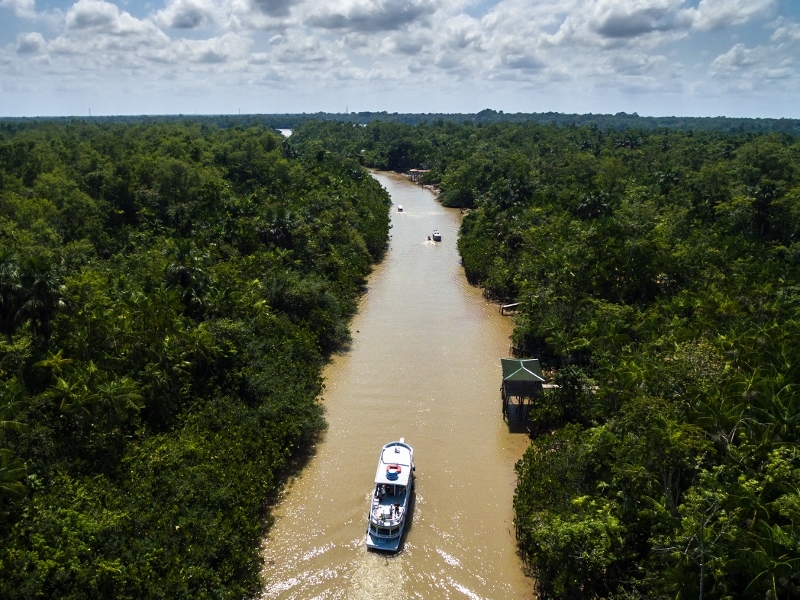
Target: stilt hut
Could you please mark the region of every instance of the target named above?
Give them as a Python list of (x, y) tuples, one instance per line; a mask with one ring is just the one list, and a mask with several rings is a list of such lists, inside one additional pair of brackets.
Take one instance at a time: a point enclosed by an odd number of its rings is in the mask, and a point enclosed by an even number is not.
[(410, 169), (408, 172), (408, 177), (411, 181), (415, 182), (419, 182), (424, 175), (430, 171), (426, 169)]
[[(523, 359), (503, 358), (501, 361), (503, 376), (501, 391), (504, 418), (509, 418), (511, 412), (515, 412), (517, 417), (523, 420), (533, 400), (541, 391), (544, 380), (538, 359)], [(514, 411), (509, 409), (515, 407)]]

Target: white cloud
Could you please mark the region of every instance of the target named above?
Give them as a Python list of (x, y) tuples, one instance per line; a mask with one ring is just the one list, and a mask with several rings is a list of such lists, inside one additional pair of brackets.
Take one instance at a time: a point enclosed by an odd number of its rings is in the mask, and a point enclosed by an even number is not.
[(502, 57), (502, 64), (506, 67), (511, 69), (530, 70), (538, 70), (544, 68), (546, 63), (533, 53), (509, 53)]
[(79, 0), (67, 12), (64, 22), (65, 28), (61, 35), (52, 40), (48, 46), (50, 51), (60, 54), (73, 55), (85, 55), (97, 60), (99, 64), (111, 64), (122, 62), (133, 64), (139, 63), (144, 58), (169, 45), (170, 39), (157, 26), (147, 19), (141, 20), (119, 9), (116, 5), (100, 0)]
[(252, 0), (252, 6), (263, 14), (275, 17), (282, 17), (288, 15), (293, 6), (300, 2), (297, 0)]
[[(708, 89), (710, 80), (719, 88), (745, 81), (753, 90), (779, 84), (788, 90), (799, 78), (795, 58), (800, 37), (800, 24), (777, 15), (778, 0), (447, 0), (156, 0), (144, 17), (126, 12), (124, 0), (78, 0), (65, 9), (36, 14), (34, 0), (0, 0), (9, 18), (33, 17), (40, 30), (16, 35), (33, 28), (17, 26), (0, 41), (0, 87), (28, 76), (42, 86), (89, 85), (88, 80), (112, 86), (132, 85), (131, 75), (176, 94), (181, 89), (209, 89), (223, 95), (255, 86), (262, 91), (277, 82), (301, 84), (326, 99), (331, 88), (354, 86), (367, 96), (390, 92), (398, 85), (421, 90), (421, 98), (449, 90), (462, 100), (499, 90), (535, 90), (537, 95), (563, 99), (575, 109), (578, 99), (600, 93), (606, 106), (611, 95), (659, 95)], [(729, 44), (731, 29), (749, 43), (737, 45), (716, 57), (704, 55), (699, 45), (710, 39)]]
[[(418, 32), (410, 33), (403, 32), (386, 36), (379, 45), (380, 51), (384, 54), (396, 54), (410, 56), (415, 56), (420, 54), (432, 45), (432, 40), (430, 36), (427, 32)], [(350, 49), (364, 47), (364, 41), (362, 38), (360, 46), (358, 43), (358, 36), (348, 36), (347, 41), (347, 45)]]
[(325, 47), (319, 40), (312, 38), (290, 38), (277, 45), (273, 55), (274, 59), (279, 62), (283, 63), (306, 64), (304, 63), (322, 64), (324, 63), (329, 64), (338, 62), (343, 57), (335, 57), (329, 47)]
[(68, 29), (82, 30), (95, 28), (106, 28), (114, 24), (119, 20), (121, 13), (116, 5), (100, 0), (79, 0), (68, 12), (66, 18), (66, 25)]
[(757, 52), (752, 49), (748, 49), (743, 43), (737, 43), (727, 52), (716, 57), (713, 61), (711, 65), (712, 70), (717, 74), (726, 75), (747, 69), (755, 65), (759, 62)]
[(737, 43), (725, 53), (716, 57), (711, 64), (710, 71), (714, 77), (736, 81), (739, 87), (758, 88), (766, 89), (773, 82), (797, 80), (798, 74), (793, 55), (785, 55), (773, 48), (762, 46), (750, 48), (741, 43)]
[(93, 35), (132, 36), (151, 35), (160, 31), (149, 21), (136, 19), (128, 13), (122, 11), (114, 4), (100, 0), (78, 0), (66, 14), (65, 23), (67, 30), (79, 33), (83, 32)]
[(20, 34), (17, 39), (16, 54), (39, 54), (45, 49), (46, 43), (44, 38), (40, 32), (30, 32), (28, 33)]
[(481, 50), (484, 39), (484, 35), (480, 23), (476, 20), (460, 14), (459, 16), (448, 20), (446, 26), (437, 28), (437, 32), (440, 32), (442, 43), (451, 48), (457, 48), (461, 50)]
[(164, 27), (180, 29), (192, 29), (201, 28), (214, 23), (216, 19), (216, 8), (211, 0), (170, 0), (164, 9), (157, 12), (154, 17), (155, 22)]
[(743, 25), (755, 19), (769, 16), (776, 7), (776, 0), (701, 0), (696, 8), (689, 8), (682, 11), (681, 17), (687, 19), (696, 28), (704, 30), (717, 30), (728, 27)]
[(683, 4), (683, 0), (600, 0), (595, 2), (589, 18), (592, 30), (604, 37), (613, 38), (632, 38), (655, 32), (671, 30), (677, 26), (675, 19), (679, 7)]
[(292, 9), (303, 2), (303, 0), (216, 0), (221, 3), (217, 6), (218, 20), (221, 27), (234, 31), (239, 30), (282, 30), (290, 26), (296, 25), (292, 16)]
[(487, 30), (514, 32), (525, 31), (530, 42), (555, 46), (576, 46), (612, 48), (634, 45), (640, 47), (644, 44), (651, 48), (684, 38), (694, 30), (715, 30), (744, 25), (770, 16), (774, 11), (777, 0), (700, 0), (696, 7), (692, 7), (689, 0), (543, 0), (534, 3), (523, 0), (503, 0), (481, 20)]
[(0, 0), (0, 7), (7, 8), (11, 10), (15, 16), (23, 18), (31, 18), (35, 17), (35, 0)]
[(790, 43), (800, 42), (800, 23), (786, 21), (785, 19), (779, 19), (776, 24), (776, 28), (770, 39), (774, 42), (780, 44), (792, 44)]
[(664, 55), (634, 54), (630, 54), (626, 53), (615, 56), (611, 62), (614, 72), (626, 76), (644, 76), (656, 74), (663, 74), (676, 68), (680, 68), (680, 64), (672, 64)]
[(358, 31), (366, 33), (370, 33), (395, 30), (421, 20), (433, 13), (436, 7), (431, 0), (346, 0), (334, 2), (327, 6), (314, 5), (312, 13), (308, 15), (306, 22), (311, 26), (326, 29)]
[(239, 60), (245, 60), (249, 57), (250, 39), (233, 33), (227, 33), (219, 37), (201, 40), (191, 40), (183, 39), (174, 43), (167, 51), (176, 63), (189, 62), (193, 63), (210, 64), (227, 63)]
[(548, 1), (526, 7), (514, 0), (514, 4), (507, 0), (483, 20), (498, 35), (525, 34), (530, 43), (539, 45), (574, 49), (578, 48), (611, 50), (629, 46), (653, 48), (685, 37), (688, 26), (680, 17), (680, 12), (685, 0), (565, 0), (561, 2)]

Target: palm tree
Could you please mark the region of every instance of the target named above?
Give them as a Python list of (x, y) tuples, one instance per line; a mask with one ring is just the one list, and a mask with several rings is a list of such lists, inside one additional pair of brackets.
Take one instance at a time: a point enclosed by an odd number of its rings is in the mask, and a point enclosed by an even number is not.
[(62, 283), (59, 267), (53, 258), (39, 254), (27, 257), (23, 263), (22, 286), (25, 300), (17, 315), (30, 320), (34, 333), (41, 336), (48, 345), (52, 335), (52, 321), (56, 313), (67, 308), (67, 302), (65, 296), (65, 288)]
[(275, 210), (268, 209), (262, 217), (265, 223), (260, 232), (265, 242), (272, 244), (280, 248), (291, 248), (292, 244), (292, 232), (296, 226), (296, 216), (290, 211), (286, 211), (282, 206)]
[(0, 333), (5, 334), (8, 342), (11, 343), (11, 339), (18, 323), (18, 313), (21, 303), (21, 296), (22, 288), (20, 277), (18, 258), (15, 252), (9, 248), (3, 246), (0, 250)]
[(782, 587), (791, 576), (796, 573), (800, 564), (800, 559), (793, 550), (798, 542), (778, 525), (771, 526), (762, 524), (759, 528), (763, 534), (751, 536), (756, 548), (749, 547), (745, 549), (744, 554), (751, 567), (761, 569), (745, 589), (746, 593), (751, 587), (755, 587), (757, 591), (767, 591), (766, 597), (777, 598), (781, 597), (778, 593), (778, 585)]
[(186, 310), (197, 315), (201, 314), (204, 304), (204, 297), (209, 281), (204, 265), (208, 262), (208, 255), (200, 252), (193, 240), (180, 238), (174, 241), (170, 240), (169, 246), (165, 252), (170, 261), (165, 269), (165, 279), (168, 286), (179, 286), (182, 290), (181, 295)]
[(21, 459), (14, 457), (14, 453), (10, 450), (5, 448), (0, 448), (0, 499), (24, 494), (26, 489), (20, 480), (25, 476), (26, 472), (25, 464)]
[(590, 194), (583, 196), (577, 210), (578, 216), (583, 220), (589, 220), (598, 218), (609, 212), (611, 208), (609, 196), (606, 192), (599, 192), (595, 194)]
[(61, 399), (60, 409), (64, 412), (75, 414), (81, 418), (90, 419), (95, 423), (111, 429), (116, 425), (124, 422), (131, 414), (139, 411), (142, 407), (142, 396), (136, 382), (127, 376), (119, 378), (99, 368), (91, 361), (85, 365), (81, 365), (74, 369), (64, 378), (58, 377), (52, 391)]
[[(23, 461), (15, 457), (12, 450), (5, 448), (0, 448), (0, 499), (20, 495), (25, 492), (25, 487), (20, 481), (26, 474), (26, 469)], [(24, 424), (14, 420), (24, 394), (24, 387), (14, 376), (10, 380), (0, 383), (0, 430), (21, 430), (25, 428)]]

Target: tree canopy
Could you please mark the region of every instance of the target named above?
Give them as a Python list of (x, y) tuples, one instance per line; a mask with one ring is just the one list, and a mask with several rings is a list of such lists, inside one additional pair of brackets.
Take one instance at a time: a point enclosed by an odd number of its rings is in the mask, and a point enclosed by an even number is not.
[(387, 194), (357, 163), (332, 156), (308, 156), (286, 151), (282, 137), (262, 126), (222, 129), (203, 123), (102, 124), (78, 122), (45, 122), (27, 128), (0, 127), (0, 532), (0, 596), (7, 598), (53, 597), (67, 598), (238, 597), (253, 595), (259, 584), (259, 546), (268, 504), (295, 460), (307, 453), (324, 424), (320, 402), (320, 367), (327, 354), (349, 339), (347, 324), (366, 273), (385, 248), (389, 223)]

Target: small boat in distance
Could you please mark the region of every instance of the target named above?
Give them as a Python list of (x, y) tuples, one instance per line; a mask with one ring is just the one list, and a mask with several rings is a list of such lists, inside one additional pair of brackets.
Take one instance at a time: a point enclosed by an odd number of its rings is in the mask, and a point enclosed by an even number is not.
[(400, 441), (387, 443), (382, 449), (375, 477), (375, 486), (371, 496), (366, 539), (366, 546), (373, 549), (394, 552), (398, 550), (405, 526), (411, 493), (414, 483), (414, 473), (413, 450), (401, 437)]
[(434, 229), (432, 233), (432, 237), (433, 241), (440, 242), (442, 238), (440, 233), (438, 229)]
[(398, 212), (403, 212), (404, 210), (402, 205), (398, 205), (397, 208)]

